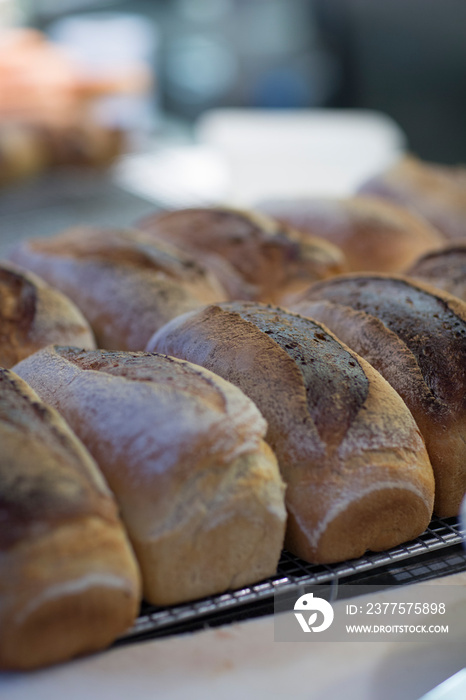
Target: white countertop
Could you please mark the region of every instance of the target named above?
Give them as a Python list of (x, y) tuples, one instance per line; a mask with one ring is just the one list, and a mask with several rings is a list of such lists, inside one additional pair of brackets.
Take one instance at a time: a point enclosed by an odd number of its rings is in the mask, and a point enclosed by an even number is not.
[[(153, 700), (160, 697), (165, 700), (218, 698), (222, 700), (286, 698), (319, 700), (414, 700), (466, 665), (466, 629), (460, 639), (435, 636), (424, 642), (326, 642), (275, 642), (273, 617), (266, 617), (257, 620), (180, 636), (129, 645), (38, 672), (0, 674), (0, 698), (7, 700), (93, 700)], [(440, 580), (455, 585), (456, 605), (466, 620), (466, 572)]]

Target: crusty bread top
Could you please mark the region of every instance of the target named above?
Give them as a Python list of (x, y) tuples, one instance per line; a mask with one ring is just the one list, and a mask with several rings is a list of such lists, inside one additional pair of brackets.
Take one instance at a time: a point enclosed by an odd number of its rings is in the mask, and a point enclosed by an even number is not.
[(0, 366), (10, 367), (39, 348), (54, 342), (74, 342), (90, 348), (95, 347), (94, 339), (89, 325), (73, 302), (57, 290), (50, 287), (37, 276), (1, 260), (0, 267)]
[(440, 247), (444, 237), (426, 221), (404, 208), (398, 206), (393, 203), (372, 197), (356, 196), (348, 198), (313, 198), (270, 201), (260, 205), (261, 209), (280, 221), (311, 235), (320, 236), (341, 248), (346, 257), (349, 269), (353, 271), (394, 272), (404, 271), (423, 252)]
[[(171, 459), (177, 460), (181, 449), (191, 453), (196, 450), (187, 436), (197, 434), (209, 439), (209, 445), (205, 444), (203, 449), (212, 454), (220, 450), (237, 456), (257, 447), (257, 442), (266, 431), (266, 422), (254, 404), (235, 387), (202, 367), (170, 357), (153, 353), (131, 352), (83, 351), (77, 348), (55, 346), (46, 348), (17, 366), (18, 372), (34, 373), (37, 365), (37, 376), (34, 381), (42, 397), (73, 380), (73, 405), (90, 406), (108, 404), (108, 412), (115, 414), (115, 420), (98, 409), (103, 433), (110, 430), (123, 414), (130, 432), (136, 427), (141, 434), (146, 430), (150, 436), (156, 422), (160, 450), (167, 449), (167, 453), (161, 463), (168, 465)], [(135, 413), (127, 411), (130, 395), (141, 410)], [(181, 446), (180, 435), (186, 429), (185, 443)], [(235, 425), (236, 433), (226, 429), (226, 424)], [(194, 467), (180, 461), (179, 469)], [(66, 402), (61, 392), (60, 411)]]
[(258, 286), (257, 296), (266, 301), (273, 300), (282, 293), (285, 288), (329, 276), (345, 270), (346, 265), (343, 253), (335, 245), (316, 237), (306, 236), (263, 215), (224, 207), (188, 209), (147, 217), (137, 225), (156, 238), (169, 241), (195, 254), (208, 253), (220, 254), (239, 272), (247, 283)]
[[(206, 307), (174, 319), (155, 334), (147, 348), (170, 354), (204, 366), (240, 387), (258, 406), (270, 425), (266, 438), (276, 453), (287, 480), (291, 471), (299, 464), (304, 467), (311, 462), (325, 466), (328, 457), (334, 466), (337, 453), (337, 462), (352, 451), (392, 449), (394, 444), (419, 451), (422, 441), (405, 404), (379, 373), (342, 343), (321, 324), (280, 308), (245, 302), (237, 302)], [(366, 399), (370, 392), (383, 396), (385, 414), (373, 413), (371, 426), (364, 419)]]
[(350, 425), (366, 400), (368, 391), (368, 380), (357, 359), (332, 335), (321, 325), (302, 317), (282, 310), (245, 303), (222, 304), (223, 309), (237, 314), (246, 321), (250, 322), (281, 347), (296, 364), (301, 373), (306, 393), (307, 406), (321, 439), (327, 443), (340, 442), (349, 429)]
[[(246, 437), (248, 433), (259, 435), (265, 433), (266, 426), (265, 421), (256, 408), (242, 393), (219, 377), (201, 367), (171, 357), (155, 354), (128, 352), (84, 351), (74, 348), (55, 346), (54, 350), (56, 354), (83, 370), (96, 371), (133, 382), (150, 382), (153, 386), (154, 392), (175, 394), (183, 396), (185, 401), (197, 402), (210, 410), (228, 417), (229, 422), (237, 428), (241, 427), (244, 431), (242, 444), (237, 444), (237, 438), (234, 442), (240, 453), (246, 451), (250, 446)], [(201, 428), (201, 412), (198, 413), (199, 429)], [(126, 384), (120, 383), (123, 391)]]
[[(163, 244), (150, 240), (141, 232), (86, 228), (72, 229), (52, 238), (21, 242), (10, 254), (11, 259), (23, 266), (34, 271), (73, 299), (91, 323), (99, 347), (122, 350), (142, 350), (154, 331), (173, 317), (204, 304), (226, 299), (227, 295), (218, 280), (201, 265)], [(62, 345), (86, 346), (79, 342), (50, 340)]]
[[(186, 496), (200, 499), (199, 478), (207, 473), (227, 474), (224, 468), (239, 457), (259, 450), (266, 431), (266, 422), (254, 404), (235, 387), (204, 369), (173, 358), (147, 353), (127, 353), (98, 351), (86, 353), (74, 348), (62, 348), (49, 346), (23, 361), (15, 368), (26, 380), (30, 379), (41, 398), (51, 401), (70, 423), (98, 462), (112, 489), (118, 496), (123, 516), (133, 535), (143, 540), (150, 536), (176, 513), (186, 512)], [(145, 499), (141, 502), (141, 488), (145, 489)]]
[[(218, 283), (200, 263), (167, 243), (158, 241), (135, 229), (106, 229), (89, 226), (78, 226), (67, 230), (53, 237), (29, 240), (28, 244), (32, 251), (52, 256), (80, 259), (105, 263), (109, 265), (118, 265), (156, 271), (172, 279), (186, 283), (219, 287)], [(218, 289), (218, 298), (224, 297), (223, 290)]]
[(301, 300), (326, 300), (351, 307), (377, 317), (404, 342), (415, 357), (425, 382), (436, 398), (458, 411), (466, 408), (466, 303), (455, 297), (434, 287), (416, 282), (406, 277), (385, 275), (355, 274), (339, 276), (314, 285), (302, 296)]
[(24, 537), (34, 537), (61, 523), (92, 515), (116, 522), (117, 512), (114, 501), (96, 465), (86, 450), (56, 411), (43, 403), (25, 381), (10, 370), (0, 369), (0, 522), (4, 522), (0, 530), (0, 551), (8, 548)]

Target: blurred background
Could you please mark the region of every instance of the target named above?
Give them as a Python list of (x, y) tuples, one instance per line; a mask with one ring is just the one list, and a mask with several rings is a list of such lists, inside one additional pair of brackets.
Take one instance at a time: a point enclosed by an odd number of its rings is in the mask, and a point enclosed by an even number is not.
[[(407, 149), (426, 160), (452, 164), (466, 162), (466, 3), (462, 0), (193, 0), (0, 0), (0, 25), (4, 37), (13, 28), (32, 28), (41, 33), (12, 45), (0, 40), (0, 121), (10, 129), (6, 138), (0, 133), (0, 183), (18, 180), (18, 174), (6, 178), (10, 143), (21, 140), (11, 127), (15, 123), (29, 127), (27, 149), (23, 142), (22, 170), (33, 173), (50, 164), (104, 166), (125, 154), (114, 172), (115, 182), (136, 196), (178, 204), (229, 198), (253, 201), (267, 193), (280, 194), (298, 186), (308, 168), (309, 176), (303, 191), (346, 192), (363, 176)], [(241, 182), (249, 172), (249, 190), (231, 188), (233, 166), (218, 158), (219, 146), (239, 163), (236, 181)], [(53, 70), (61, 61), (51, 53), (44, 61), (36, 50), (38, 35), (59, 49), (67, 70)], [(42, 147), (31, 150), (31, 123), (42, 138)], [(337, 178), (351, 160), (354, 173), (350, 179)], [(278, 183), (280, 168), (300, 176)], [(22, 73), (18, 88), (8, 84), (8, 76), (19, 74), (19, 63)], [(275, 181), (266, 180), (274, 163)], [(263, 162), (262, 171), (254, 170), (254, 162)], [(23, 73), (36, 67), (26, 81)], [(43, 142), (48, 141), (48, 154), (44, 155)], [(261, 179), (263, 188), (252, 186)]]
[(27, 23), (48, 32), (57, 20), (77, 13), (106, 11), (136, 14), (147, 20), (147, 27), (153, 34), (152, 59), (157, 80), (157, 106), (166, 113), (189, 122), (209, 108), (223, 106), (278, 108), (330, 107), (375, 109), (390, 115), (406, 133), (411, 149), (424, 158), (453, 163), (466, 160), (466, 4), (463, 0), (321, 0), (138, 0), (123, 2), (80, 0), (24, 0), (12, 4)]

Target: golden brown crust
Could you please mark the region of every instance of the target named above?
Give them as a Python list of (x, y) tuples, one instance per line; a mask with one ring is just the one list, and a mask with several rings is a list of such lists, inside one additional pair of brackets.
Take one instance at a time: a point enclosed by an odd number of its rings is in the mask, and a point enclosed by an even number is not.
[(71, 298), (83, 312), (93, 328), (99, 346), (109, 349), (142, 349), (153, 332), (173, 317), (207, 303), (225, 299), (225, 292), (215, 278), (200, 264), (165, 244), (155, 242), (140, 232), (129, 230), (104, 230), (87, 227), (68, 230), (50, 239), (36, 239), (22, 243), (12, 252), (11, 259), (36, 272)]
[(158, 240), (170, 241), (188, 251), (199, 259), (221, 257), (228, 262), (232, 269), (244, 281), (242, 290), (224, 275), (220, 277), (230, 292), (230, 298), (253, 299), (263, 301), (277, 301), (282, 295), (303, 287), (315, 280), (322, 279), (345, 270), (346, 266), (343, 254), (337, 247), (316, 237), (306, 236), (259, 214), (226, 208), (188, 209), (147, 217), (137, 225)]
[(139, 572), (118, 515), (115, 502), (93, 460), (59, 415), (43, 403), (25, 382), (9, 370), (0, 370), (0, 440), (2, 447), (0, 459), (0, 520), (5, 523), (0, 532), (0, 668), (26, 669), (54, 663), (107, 646), (130, 626), (137, 614), (140, 598)]
[(40, 395), (60, 410), (95, 458), (117, 498), (143, 573), (145, 597), (155, 604), (171, 604), (223, 591), (235, 582), (251, 583), (275, 572), (283, 541), (286, 516), (282, 484), (275, 457), (262, 440), (267, 425), (256, 407), (240, 391), (204, 369), (172, 358), (152, 354), (95, 351), (88, 353), (75, 349), (54, 347), (45, 349), (19, 364), (15, 369), (34, 386)]
[[(433, 475), (423, 441), (411, 415), (400, 398), (368, 363), (344, 346), (322, 325), (278, 308), (241, 302), (208, 307), (175, 319), (153, 337), (148, 347), (183, 358), (208, 368), (236, 384), (254, 401), (268, 421), (267, 440), (275, 451), (287, 486), (286, 499), (289, 516), (286, 545), (303, 558), (318, 562), (338, 561), (362, 553), (363, 549), (393, 546), (411, 537), (414, 529), (421, 533), (429, 522), (433, 500)], [(403, 494), (401, 501), (417, 514), (417, 521), (391, 527), (389, 537), (381, 533), (387, 529), (386, 513), (372, 524), (369, 539), (353, 537), (354, 530), (359, 531), (358, 517), (366, 517), (372, 499), (365, 495), (371, 492), (376, 499), (387, 497), (392, 504), (393, 489)]]
[(412, 412), (425, 439), (436, 478), (435, 511), (442, 516), (456, 515), (466, 488), (466, 432), (462, 426), (466, 415), (465, 385), (466, 381), (466, 303), (438, 289), (406, 278), (367, 274), (342, 276), (323, 284), (316, 284), (292, 307), (297, 311), (322, 321), (344, 342), (370, 362), (400, 394)]
[(418, 257), (427, 251), (438, 248), (443, 241), (442, 236), (424, 220), (409, 211), (390, 202), (362, 196), (343, 199), (323, 199), (313, 198), (298, 200), (286, 200), (261, 204), (261, 209), (278, 220), (310, 235), (319, 236), (339, 247), (345, 255), (349, 271), (402, 272)]
[(0, 366), (8, 368), (42, 347), (55, 342), (65, 344), (78, 344), (91, 349), (95, 347), (95, 341), (89, 325), (75, 305), (60, 292), (50, 287), (33, 274), (2, 261), (0, 265)]
[(422, 161), (412, 156), (407, 156), (386, 171), (372, 178), (360, 188), (361, 193), (384, 198), (409, 208), (421, 215), (443, 234), (446, 239), (460, 239), (466, 237), (466, 168), (462, 166), (442, 166)]

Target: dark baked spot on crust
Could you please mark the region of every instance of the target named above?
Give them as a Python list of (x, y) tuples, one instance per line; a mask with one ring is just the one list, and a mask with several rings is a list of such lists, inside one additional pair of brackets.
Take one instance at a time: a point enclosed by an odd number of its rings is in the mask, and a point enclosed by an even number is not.
[(456, 406), (463, 406), (466, 398), (462, 389), (466, 382), (466, 319), (460, 317), (451, 309), (446, 300), (419, 287), (408, 280), (367, 275), (361, 276), (335, 278), (315, 285), (309, 297), (315, 299), (324, 299), (349, 306), (356, 310), (360, 310), (377, 317), (403, 341), (416, 358), (425, 383), (437, 398)]
[(279, 345), (294, 361), (302, 374), (306, 391), (308, 410), (323, 441), (337, 443), (342, 440), (365, 402), (369, 391), (369, 382), (357, 359), (319, 324), (311, 320), (278, 308), (245, 303), (221, 304), (225, 310), (238, 313), (243, 319), (255, 325)]
[(21, 274), (9, 269), (0, 266), (0, 365), (6, 365), (10, 366), (17, 361), (17, 348), (25, 343), (36, 314), (37, 296), (37, 290), (34, 284)]

